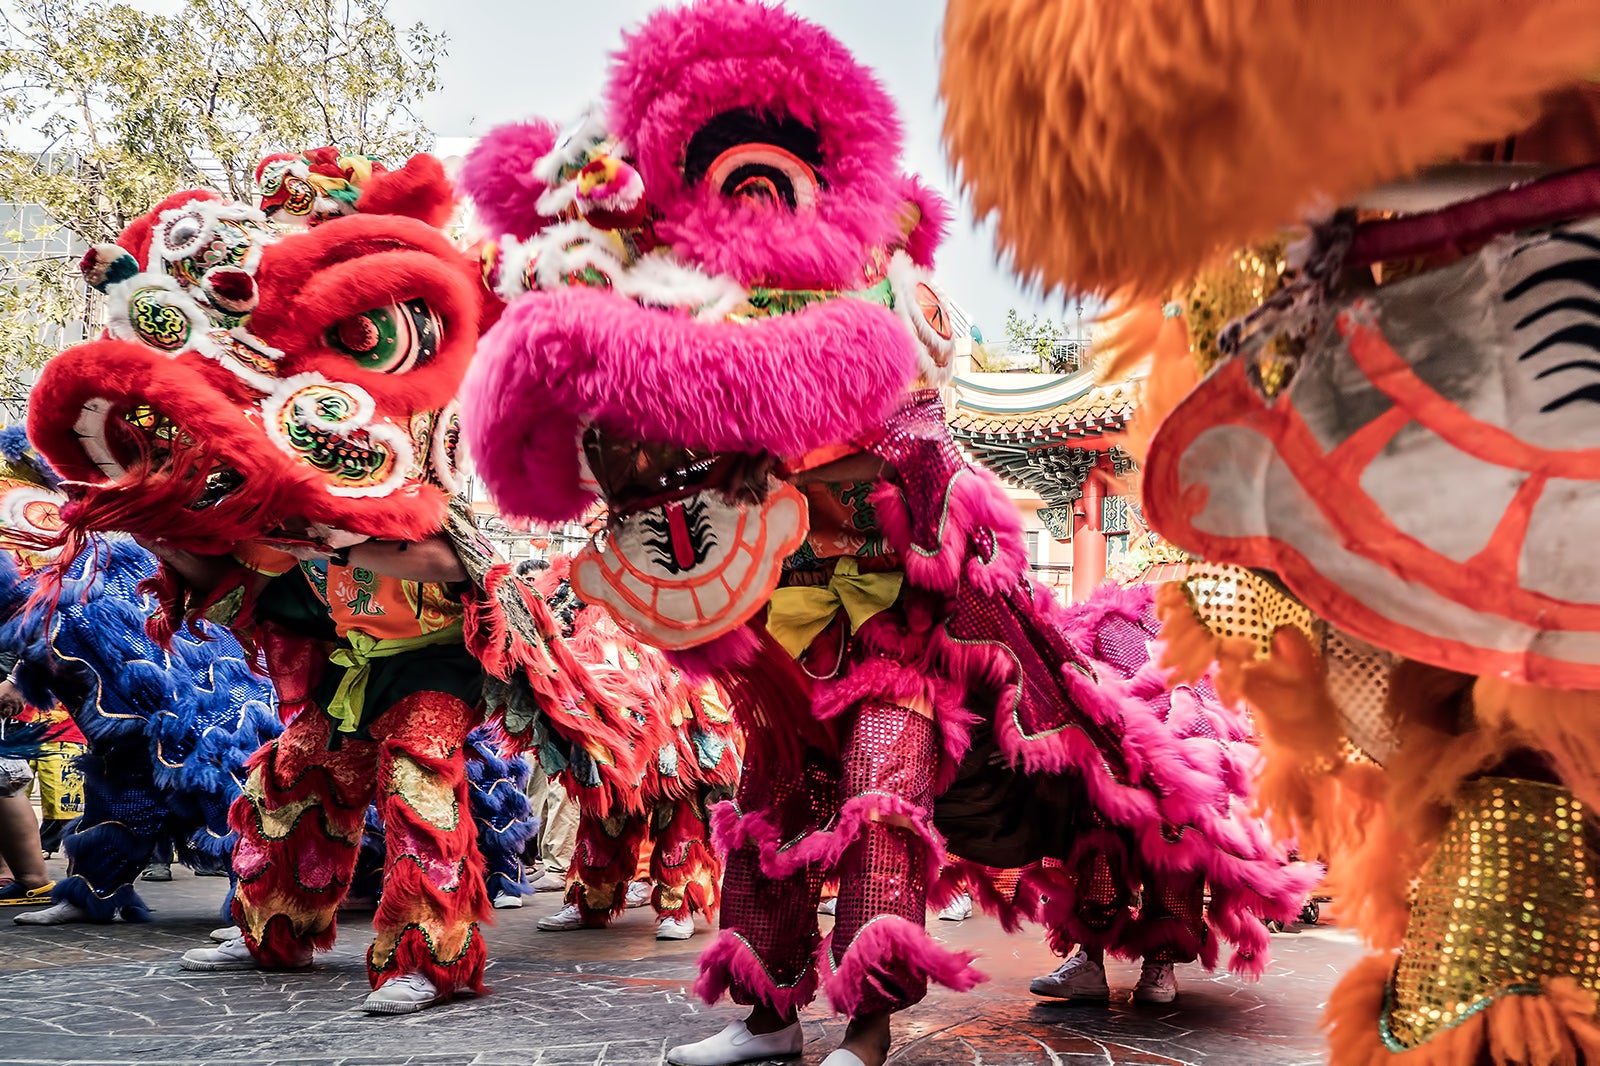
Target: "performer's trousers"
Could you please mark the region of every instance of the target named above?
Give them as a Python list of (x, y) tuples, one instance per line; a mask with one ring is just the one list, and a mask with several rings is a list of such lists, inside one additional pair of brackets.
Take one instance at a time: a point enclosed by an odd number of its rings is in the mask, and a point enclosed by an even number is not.
[(626, 906), (626, 890), (638, 872), (642, 849), (649, 848), (648, 871), (654, 886), (651, 902), (659, 917), (687, 919), (696, 911), (715, 921), (723, 871), (710, 846), (705, 807), (699, 794), (656, 800), (647, 814), (625, 814), (606, 819), (585, 812), (579, 823), (567, 901), (577, 905), (587, 926), (604, 926)]
[(354, 875), (368, 803), (375, 802), (384, 827), (386, 851), (382, 898), (374, 919), (377, 936), (368, 954), (369, 977), (374, 988), (402, 973), (423, 972), (446, 994), (464, 986), (479, 990), (486, 956), (478, 924), (488, 911), (483, 866), (468, 805), (462, 746), (478, 714), (459, 698), (438, 692), (415, 692), (372, 721), (369, 740), (341, 734), (330, 751), (333, 721), (311, 706), (253, 758), (243, 795), (234, 805), (231, 822), (240, 835), (234, 858), (239, 885), (233, 913), (254, 955), (266, 968), (292, 966), (303, 960), (305, 948), (332, 947), (337, 909)]
[[(831, 772), (819, 757), (809, 756), (801, 772), (776, 773), (753, 737), (736, 803), (737, 823), (718, 815), (718, 838), (732, 846), (724, 885), (721, 935), (703, 959), (699, 992), (710, 1000), (726, 990), (737, 1003), (764, 1003), (788, 1016), (811, 999), (821, 983), (834, 1009), (850, 1016), (902, 1009), (923, 998), (930, 978), (961, 989), (975, 982), (966, 957), (944, 952), (925, 932), (928, 888), (945, 851), (931, 827), (931, 806), (939, 754), (935, 723), (912, 708), (870, 698), (847, 712), (840, 769)], [(826, 942), (820, 943), (817, 910), (822, 884), (837, 876), (839, 889), (834, 928)]]

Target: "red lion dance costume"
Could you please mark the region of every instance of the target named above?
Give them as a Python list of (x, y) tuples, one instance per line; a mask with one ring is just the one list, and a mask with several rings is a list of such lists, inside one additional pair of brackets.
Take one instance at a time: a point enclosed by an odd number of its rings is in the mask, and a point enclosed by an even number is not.
[(243, 795), (235, 804), (238, 941), (189, 953), (184, 965), (197, 969), (300, 968), (335, 939), (335, 913), (355, 870), (367, 804), (375, 799), (387, 834), (384, 883), (369, 960), (369, 1012), (404, 1013), (480, 986), (486, 955), (479, 924), (487, 908), (483, 867), (468, 809), (462, 746), (489, 706), (517, 747), (547, 744), (588, 767), (587, 783), (623, 797), (639, 774), (625, 715), (555, 638), (555, 622), (533, 589), (516, 582), (449, 498), (457, 490), (455, 394), (491, 307), (474, 266), (439, 230), (452, 214), (453, 195), (437, 160), (419, 155), (394, 172), (358, 160), (359, 196), (310, 219), (316, 225), (278, 236), (257, 210), (192, 192), (170, 198), (84, 265), (111, 300), (110, 334), (62, 353), (43, 371), (30, 412), (30, 436), (74, 488), (62, 515), (68, 540), (96, 530), (131, 531), (167, 561), (154, 586), (166, 609), (164, 634), (199, 612), (227, 621), (265, 651), (290, 727), (253, 757)]
[[(1114, 679), (1100, 676), (1064, 634), (1055, 603), (1027, 580), (1019, 517), (998, 482), (964, 462), (949, 436), (936, 386), (947, 377), (956, 325), (928, 275), (948, 211), (924, 185), (899, 170), (900, 124), (877, 81), (822, 29), (768, 4), (713, 0), (655, 14), (624, 42), (599, 111), (560, 139), (542, 122), (496, 130), (467, 162), (462, 181), (499, 240), (485, 269), (510, 306), (485, 338), (463, 393), (465, 429), (479, 470), (508, 515), (547, 521), (569, 520), (602, 498), (609, 526), (572, 565), (575, 591), (686, 667), (721, 682), (746, 727), (748, 759), (737, 798), (713, 815), (727, 863), (720, 936), (703, 955), (699, 993), (752, 1006), (751, 1018), (667, 1056), (678, 1064), (732, 1063), (799, 1053), (798, 1011), (822, 989), (853, 1026), (827, 1066), (884, 1061), (891, 1012), (918, 1002), (932, 980), (963, 990), (981, 978), (966, 955), (940, 949), (923, 925), (945, 852), (934, 802), (961, 789), (1009, 798), (1011, 815), (1037, 800), (1060, 817), (1013, 818), (1000, 834), (1001, 812), (973, 801), (951, 831), (950, 851), (985, 867), (1027, 867), (1018, 892), (1001, 900), (1018, 917), (1071, 908), (1099, 860), (1205, 878), (1213, 888), (1209, 930), (1237, 944), (1234, 967), (1259, 973), (1267, 945), (1260, 915), (1293, 916), (1316, 871), (1287, 865), (1257, 825), (1234, 815), (1209, 742), (1184, 740)], [(835, 925), (826, 941), (817, 932), (818, 891), (830, 875), (841, 881)]]
[[(604, 927), (625, 907), (644, 853), (652, 890), (649, 898), (658, 916), (658, 939), (686, 939), (694, 933), (693, 914), (716, 921), (723, 869), (711, 848), (709, 818), (711, 805), (732, 796), (740, 777), (740, 759), (732, 716), (712, 684), (690, 684), (659, 651), (644, 645), (618, 626), (603, 609), (585, 604), (573, 594), (568, 576), (570, 557), (560, 557), (534, 582), (562, 624), (566, 643), (605, 688), (621, 697), (634, 712), (634, 744), (646, 753), (645, 768), (637, 787), (638, 809), (620, 805), (605, 810), (587, 804), (581, 812), (565, 908), (538, 924), (544, 930)], [(562, 776), (569, 793), (582, 796), (589, 792), (569, 769)]]
[(1336, 4), (951, 0), (944, 33), (947, 136), (980, 210), (998, 212), (998, 234), (1024, 271), (1048, 284), (1112, 294), (1127, 313), (1119, 341), (1126, 361), (1154, 355), (1146, 403), (1145, 510), (1172, 542), (1214, 562), (1160, 593), (1170, 660), (1188, 672), (1220, 663), (1219, 688), (1249, 703), (1265, 735), (1264, 803), (1330, 862), (1336, 903), (1376, 950), (1341, 981), (1326, 1010), (1336, 1066), (1598, 1063), (1600, 1052), (1600, 575), (1591, 552), (1600, 516), (1594, 373), (1600, 366), (1600, 24), (1589, 0), (1357, 0)]

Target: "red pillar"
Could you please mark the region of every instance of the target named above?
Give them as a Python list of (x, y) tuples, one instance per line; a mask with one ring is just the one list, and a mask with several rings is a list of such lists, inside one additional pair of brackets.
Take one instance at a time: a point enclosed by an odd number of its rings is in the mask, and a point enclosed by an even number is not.
[(1073, 561), (1071, 599), (1076, 603), (1087, 600), (1104, 579), (1106, 570), (1106, 539), (1102, 529), (1102, 501), (1104, 494), (1104, 482), (1094, 470), (1085, 478), (1082, 497), (1074, 505), (1072, 545)]

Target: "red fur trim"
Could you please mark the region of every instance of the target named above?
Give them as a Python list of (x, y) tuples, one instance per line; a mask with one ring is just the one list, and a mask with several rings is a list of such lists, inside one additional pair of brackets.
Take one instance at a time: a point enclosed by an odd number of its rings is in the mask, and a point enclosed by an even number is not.
[(734, 1002), (749, 1005), (760, 1003), (769, 1006), (786, 1019), (796, 1017), (799, 1011), (815, 998), (820, 976), (816, 964), (810, 964), (794, 985), (785, 987), (778, 986), (745, 940), (729, 930), (722, 930), (700, 957), (700, 975), (694, 987), (696, 993), (706, 1004), (714, 1004), (725, 994), (729, 994)]
[[(988, 978), (972, 966), (977, 956), (971, 953), (949, 951), (938, 946), (923, 927), (896, 916), (882, 916), (865, 925), (848, 947), (841, 965), (826, 980), (824, 988), (832, 1009), (840, 1015), (853, 1016), (865, 1001), (893, 1000), (897, 994), (884, 981), (888, 975), (910, 975), (936, 982), (957, 992), (967, 991)], [(819, 966), (828, 965), (833, 955), (831, 934), (818, 949)]]
[(441, 162), (430, 154), (421, 153), (412, 156), (400, 169), (380, 172), (375, 168), (371, 177), (361, 189), (356, 209), (363, 214), (408, 216), (435, 228), (442, 228), (450, 222), (455, 206), (454, 192)]
[(192, 189), (172, 194), (161, 201), (126, 227), (115, 242), (134, 256), (141, 270), (149, 270), (149, 254), (154, 226), (164, 212), (195, 201), (206, 201), (221, 202), (224, 198), (212, 190)]
[(304, 956), (308, 946), (313, 952), (333, 950), (337, 936), (336, 923), (332, 921), (326, 928), (308, 937), (302, 938), (294, 936), (290, 919), (285, 914), (274, 915), (268, 922), (259, 941), (253, 940), (249, 934), (243, 906), (237, 898), (232, 905), (233, 918), (243, 931), (247, 946), (259, 966), (266, 970), (300, 971), (309, 968)]
[(436, 960), (420, 928), (408, 928), (401, 935), (389, 965), (381, 970), (373, 969), (369, 950), (368, 977), (374, 989), (403, 974), (419, 973), (427, 977), (447, 999), (466, 988), (482, 996), (489, 991), (482, 981), (488, 956), (480, 927), (475, 922), (468, 934), (465, 950), (458, 958), (447, 960)]
[[(559, 636), (560, 628), (541, 597), (502, 564), (487, 573), (482, 592), (467, 599), (464, 619), (467, 646), (491, 675), (505, 682), (515, 678), (527, 684), (551, 729), (588, 752), (606, 752), (607, 760), (595, 760), (602, 784), (599, 788), (583, 788), (574, 794), (581, 804), (599, 814), (642, 810), (642, 800), (637, 785), (643, 774), (643, 759), (655, 754), (636, 747), (629, 714)], [(513, 603), (532, 620), (536, 633), (523, 634), (509, 627), (503, 600)], [(530, 741), (530, 735), (508, 731), (509, 740), (519, 749)], [(541, 639), (536, 645), (525, 638), (528, 634)]]

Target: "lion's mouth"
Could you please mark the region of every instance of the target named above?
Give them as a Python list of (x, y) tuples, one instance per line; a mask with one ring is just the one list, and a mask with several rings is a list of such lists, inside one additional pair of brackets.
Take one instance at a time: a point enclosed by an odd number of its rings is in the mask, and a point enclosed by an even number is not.
[[(159, 410), (147, 404), (119, 405), (106, 398), (95, 398), (84, 405), (74, 429), (85, 455), (109, 480), (116, 481), (136, 470), (184, 478), (194, 483), (194, 496), (184, 505), (190, 510), (198, 511), (217, 506), (241, 493), (247, 482), (243, 474), (198, 446), (193, 436)], [(191, 470), (180, 469), (187, 463), (194, 463)]]
[(727, 498), (758, 503), (765, 498), (776, 461), (767, 453), (723, 453), (642, 442), (606, 434), (592, 426), (583, 436), (582, 444), (585, 460), (614, 521), (644, 511), (667, 507), (713, 491)]

